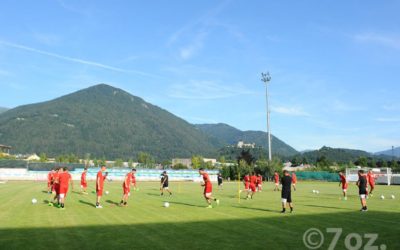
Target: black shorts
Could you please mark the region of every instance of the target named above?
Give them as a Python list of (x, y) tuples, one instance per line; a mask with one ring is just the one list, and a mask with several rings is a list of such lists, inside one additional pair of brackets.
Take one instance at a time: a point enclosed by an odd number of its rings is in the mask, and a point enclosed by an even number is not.
[(282, 192), (281, 198), (284, 199), (288, 200), (286, 201), (290, 203), (292, 202), (291, 196), (291, 192), (289, 191), (287, 192)]
[(218, 184), (219, 186), (222, 185), (222, 181), (218, 181)]
[(362, 195), (367, 195), (367, 190), (365, 189), (359, 189), (359, 194), (361, 195), (364, 194)]

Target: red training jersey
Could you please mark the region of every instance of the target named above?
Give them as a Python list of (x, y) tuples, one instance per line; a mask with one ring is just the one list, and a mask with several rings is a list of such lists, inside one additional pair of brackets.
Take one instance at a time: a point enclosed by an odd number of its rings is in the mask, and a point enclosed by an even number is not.
[(278, 174), (274, 174), (274, 177), (275, 183), (279, 183), (279, 179), (280, 179)]
[(244, 176), (243, 180), (245, 183), (249, 183), (250, 182), (250, 178), (247, 174), (246, 176)]
[(262, 176), (258, 176), (257, 179), (257, 184), (262, 184), (263, 178), (262, 180)]
[(375, 175), (372, 173), (368, 173), (367, 176), (368, 183), (373, 185), (374, 183), (375, 185)]
[(297, 183), (297, 177), (295, 173), (292, 173), (292, 183), (295, 184)]
[(126, 178), (124, 182), (125, 187), (129, 187), (129, 186), (132, 181), (132, 177), (133, 175), (130, 171), (128, 174), (127, 172)]
[(47, 179), (49, 183), (52, 181), (53, 177), (53, 172), (52, 171), (48, 173)]
[(134, 173), (132, 173), (132, 183), (135, 184), (136, 182), (136, 178)]
[(64, 173), (59, 174), (59, 183), (60, 187), (68, 187), (70, 179), (71, 179), (71, 175), (67, 172), (62, 172)]
[(103, 175), (102, 171), (100, 171), (97, 173), (96, 182), (96, 189), (98, 190), (102, 190), (104, 186), (104, 181), (106, 178), (107, 177)]
[(343, 186), (344, 185), (347, 183), (346, 177), (344, 175), (340, 175), (340, 179)]
[(86, 184), (87, 180), (86, 182), (86, 178), (87, 172), (83, 172), (81, 175), (81, 184)]
[(258, 180), (257, 176), (253, 175), (251, 176), (250, 177), (250, 184), (255, 185), (257, 182), (257, 178)]
[(53, 173), (52, 179), (54, 184), (59, 184), (59, 174), (60, 176), (59, 172), (54, 172), (56, 173)]

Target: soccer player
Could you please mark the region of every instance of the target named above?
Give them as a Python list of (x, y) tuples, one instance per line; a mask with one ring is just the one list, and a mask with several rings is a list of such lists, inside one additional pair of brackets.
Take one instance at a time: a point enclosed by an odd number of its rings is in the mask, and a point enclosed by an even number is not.
[(343, 196), (344, 198), (342, 199), (347, 200), (347, 193), (348, 183), (346, 177), (343, 172), (339, 172), (340, 181), (339, 186), (342, 186)]
[(57, 205), (59, 205), (59, 175), (62, 170), (61, 168), (56, 168), (53, 174), (52, 179), (52, 184), (53, 182), (52, 189), (52, 193), (54, 196), (54, 198), (49, 202), (49, 206), (54, 206), (55, 201), (57, 201)]
[(87, 191), (87, 168), (85, 167), (81, 175), (81, 185), (82, 193), (84, 194), (88, 194)]
[(96, 179), (96, 191), (97, 195), (96, 204), (96, 208), (103, 208), (100, 204), (101, 198), (103, 194), (104, 186), (104, 181), (106, 178), (108, 174), (106, 171), (106, 166), (103, 165), (97, 174)]
[(202, 185), (204, 188), (204, 197), (206, 200), (208, 204), (207, 208), (212, 208), (212, 206), (211, 201), (214, 200), (217, 204), (217, 205), (219, 204), (219, 200), (215, 198), (212, 197), (212, 184), (208, 174), (204, 169), (205, 168), (200, 168), (199, 170), (199, 174), (203, 177), (203, 181)]
[(275, 186), (274, 191), (280, 191), (279, 188), (279, 182), (280, 178), (278, 173), (276, 170), (274, 174), (274, 178)]
[(252, 172), (250, 178), (249, 192), (248, 193), (247, 199), (253, 199), (253, 196), (256, 192), (257, 177), (254, 172)]
[(375, 175), (372, 171), (371, 168), (368, 172), (367, 176), (367, 180), (368, 182), (370, 187), (369, 194), (372, 198), (373, 194), (374, 193), (372, 193), (375, 187), (375, 179), (376, 179)]
[(125, 177), (125, 179), (122, 185), (123, 189), (123, 195), (120, 204), (120, 206), (127, 206), (127, 203), (130, 192), (130, 185), (134, 185), (132, 183), (132, 177), (136, 171), (136, 169), (132, 169), (131, 172), (127, 173)]
[(295, 192), (296, 190), (297, 177), (295, 173), (296, 172), (292, 172), (292, 177), (291, 175), (292, 179), (292, 185)]
[(247, 196), (249, 196), (250, 186), (250, 178), (249, 174), (246, 174), (243, 179), (243, 181), (245, 188), (246, 193), (247, 191)]
[(285, 213), (287, 205), (289, 205), (290, 211), (292, 214), (293, 210), (293, 205), (291, 197), (291, 192), (292, 178), (287, 170), (284, 170), (283, 173), (284, 175), (281, 180), (282, 186), (281, 199), (282, 197), (282, 209), (281, 213)]
[(364, 212), (368, 211), (367, 206), (366, 195), (367, 197), (367, 179), (365, 174), (363, 170), (359, 170), (358, 172), (359, 180), (357, 181), (357, 185), (359, 189), (360, 200), (361, 202), (362, 207), (360, 211), (363, 212)]
[(257, 190), (258, 192), (262, 192), (262, 187), (263, 179), (261, 174), (259, 172), (257, 175), (257, 186), (256, 184)]
[(60, 208), (63, 209), (65, 208), (65, 199), (67, 195), (70, 183), (73, 190), (73, 185), (72, 178), (71, 174), (68, 172), (68, 168), (66, 167), (64, 167), (62, 171), (59, 175), (59, 198)]
[(51, 194), (52, 190), (52, 182), (54, 171), (54, 169), (53, 169), (48, 173), (47, 178), (47, 190), (48, 194)]
[(162, 175), (161, 176), (161, 184), (160, 186), (161, 196), (165, 195), (164, 194), (164, 190), (166, 190), (170, 195), (171, 197), (172, 193), (169, 189), (169, 177), (166, 171), (163, 171)]
[(223, 179), (221, 173), (218, 173), (217, 177), (218, 183), (218, 188), (222, 190), (223, 183)]

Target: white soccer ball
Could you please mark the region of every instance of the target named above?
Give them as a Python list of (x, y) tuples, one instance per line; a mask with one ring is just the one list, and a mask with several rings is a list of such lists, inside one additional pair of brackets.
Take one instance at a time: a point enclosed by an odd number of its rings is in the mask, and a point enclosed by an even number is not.
[(316, 194), (319, 194), (319, 192), (320, 191), (316, 190)]
[(32, 204), (36, 204), (37, 203), (37, 199), (33, 198), (32, 200)]
[(312, 190), (313, 193), (316, 193), (316, 190)]
[(380, 197), (382, 200), (385, 199), (384, 195), (381, 195)]
[(395, 199), (395, 196), (393, 195), (390, 196), (392, 197), (390, 198)]
[(164, 202), (164, 207), (167, 208), (170, 206), (169, 202)]
[(109, 193), (109, 191), (105, 191), (105, 194), (108, 195)]

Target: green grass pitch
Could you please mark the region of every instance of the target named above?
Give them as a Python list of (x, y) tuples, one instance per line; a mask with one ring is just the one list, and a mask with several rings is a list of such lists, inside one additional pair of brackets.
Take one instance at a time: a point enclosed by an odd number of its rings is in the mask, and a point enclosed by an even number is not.
[[(121, 200), (122, 188), (120, 182), (106, 182), (105, 187), (110, 193), (103, 197), (103, 209), (95, 209), (94, 183), (89, 183), (89, 195), (79, 194), (79, 184), (75, 183), (76, 190), (68, 194), (65, 211), (47, 205), (50, 196), (44, 192), (46, 183), (42, 182), (8, 182), (0, 185), (0, 249), (191, 249), (307, 249), (303, 242), (303, 233), (310, 228), (317, 228), (323, 232), (325, 241), (320, 249), (327, 249), (334, 235), (326, 232), (326, 228), (342, 228), (343, 232), (339, 239), (336, 249), (344, 249), (346, 245), (346, 236), (353, 232), (362, 236), (362, 247), (369, 240), (363, 237), (365, 233), (378, 233), (378, 238), (373, 245), (380, 247), (384, 245), (389, 249), (400, 249), (400, 186), (377, 186), (374, 197), (368, 200), (369, 211), (365, 213), (359, 212), (360, 207), (355, 184), (349, 184), (349, 197), (347, 201), (340, 200), (341, 190), (337, 183), (311, 182), (298, 182), (298, 190), (292, 194), (296, 211), (292, 214), (280, 214), (280, 192), (272, 192), (273, 184), (264, 182), (264, 191), (256, 194), (253, 200), (242, 199), (238, 202), (237, 193), (238, 187), (237, 183), (224, 183), (223, 190), (218, 190), (214, 184), (214, 195), (221, 200), (221, 205), (212, 209), (206, 209), (206, 204), (202, 196), (202, 188), (196, 183), (171, 183), (172, 197), (160, 197), (159, 184), (154, 182), (138, 183), (140, 191), (132, 193), (128, 207), (120, 207), (115, 204)], [(171, 207), (163, 208), (163, 201), (169, 201)], [(353, 246), (357, 244), (357, 239), (348, 239)], [(39, 202), (34, 205), (30, 201), (35, 197)], [(319, 195), (311, 193), (313, 189), (321, 191)], [(385, 196), (384, 200), (380, 199), (381, 194)], [(313, 242), (319, 239), (310, 237)], [(392, 193), (397, 198), (391, 199)]]

